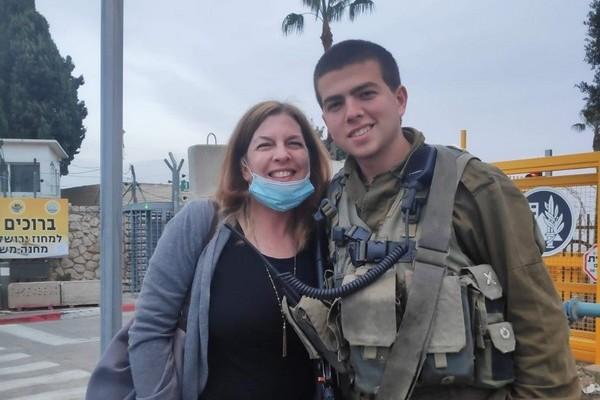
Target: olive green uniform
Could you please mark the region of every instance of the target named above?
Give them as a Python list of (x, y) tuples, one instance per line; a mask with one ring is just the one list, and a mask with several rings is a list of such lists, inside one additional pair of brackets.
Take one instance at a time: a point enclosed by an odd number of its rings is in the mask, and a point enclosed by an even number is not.
[[(504, 291), (506, 302), (506, 319), (512, 323), (516, 340), (516, 348), (514, 354), (515, 380), (510, 387), (494, 391), (449, 386), (430, 388), (417, 388), (412, 399), (477, 398), (577, 399), (582, 395), (573, 359), (569, 347), (569, 331), (560, 300), (540, 255), (540, 251), (535, 239), (535, 227), (527, 201), (510, 180), (499, 169), (475, 159), (466, 166), (456, 193), (453, 214), (453, 227), (461, 250), (476, 264), (492, 264)], [(404, 163), (390, 171), (376, 176), (371, 184), (364, 183), (356, 161), (349, 157), (343, 169), (346, 183), (344, 187), (350, 200), (355, 203), (358, 215), (373, 231), (377, 231), (400, 188), (400, 176)], [(413, 129), (404, 127), (403, 132), (412, 147), (411, 152), (424, 143), (424, 135)]]

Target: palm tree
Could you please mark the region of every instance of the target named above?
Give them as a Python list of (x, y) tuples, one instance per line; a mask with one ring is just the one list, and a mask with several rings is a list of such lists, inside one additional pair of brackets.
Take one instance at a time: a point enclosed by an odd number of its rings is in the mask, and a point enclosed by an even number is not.
[(593, 151), (600, 151), (600, 87), (593, 84), (589, 84), (582, 82), (575, 86), (587, 95), (584, 98), (585, 104), (584, 108), (580, 112), (583, 122), (573, 124), (572, 129), (580, 132), (585, 130), (587, 126), (593, 130)]
[(583, 123), (576, 123), (571, 126), (571, 128), (579, 132), (585, 131), (586, 127), (590, 127), (593, 131), (593, 151), (600, 151), (600, 118), (595, 120), (587, 120)]
[(302, 13), (291, 13), (286, 16), (282, 23), (282, 30), (284, 35), (288, 35), (294, 32), (300, 34), (303, 32), (304, 24), (304, 15), (311, 15), (322, 22), (322, 33), (320, 37), (325, 52), (332, 46), (333, 40), (333, 36), (330, 26), (332, 22), (339, 21), (343, 18), (346, 8), (349, 12), (349, 17), (352, 22), (360, 14), (373, 12), (374, 6), (374, 2), (370, 0), (302, 0), (304, 6), (310, 8), (310, 12)]

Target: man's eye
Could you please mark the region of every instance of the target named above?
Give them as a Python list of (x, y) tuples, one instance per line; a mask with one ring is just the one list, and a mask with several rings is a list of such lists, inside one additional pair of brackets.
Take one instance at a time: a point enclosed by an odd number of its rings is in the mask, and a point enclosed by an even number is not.
[(376, 92), (372, 90), (368, 90), (360, 93), (360, 97), (364, 99), (368, 99), (374, 97), (376, 94)]
[(341, 103), (339, 102), (331, 102), (326, 105), (326, 111), (336, 111), (340, 109), (341, 105)]

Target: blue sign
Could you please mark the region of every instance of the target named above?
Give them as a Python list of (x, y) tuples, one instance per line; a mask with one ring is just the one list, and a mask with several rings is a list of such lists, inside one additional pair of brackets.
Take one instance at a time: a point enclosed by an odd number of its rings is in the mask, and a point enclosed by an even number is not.
[(562, 251), (571, 241), (575, 228), (577, 217), (574, 210), (574, 202), (571, 195), (565, 191), (548, 187), (539, 187), (524, 193), (529, 202), (530, 208), (539, 227), (545, 242), (545, 249), (542, 256), (548, 256), (556, 254)]

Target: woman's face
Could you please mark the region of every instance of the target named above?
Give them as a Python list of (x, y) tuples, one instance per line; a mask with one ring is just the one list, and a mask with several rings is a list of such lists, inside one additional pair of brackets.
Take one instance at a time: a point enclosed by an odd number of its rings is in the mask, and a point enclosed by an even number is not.
[(268, 116), (255, 132), (249, 145), (246, 156), (247, 168), (242, 168), (244, 179), (248, 182), (252, 180), (250, 170), (260, 176), (283, 182), (304, 179), (309, 171), (309, 158), (307, 148), (299, 124), (286, 113)]

